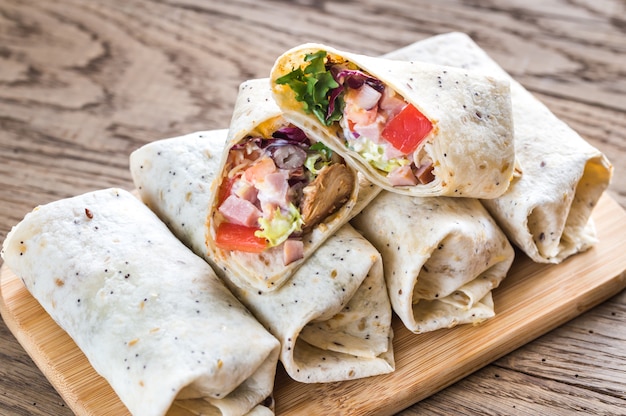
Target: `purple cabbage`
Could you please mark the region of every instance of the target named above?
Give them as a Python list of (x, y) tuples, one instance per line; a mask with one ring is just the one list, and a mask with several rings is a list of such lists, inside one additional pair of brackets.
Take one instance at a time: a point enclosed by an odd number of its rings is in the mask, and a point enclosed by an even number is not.
[(273, 138), (278, 139), (283, 139), (293, 143), (290, 144), (303, 144), (310, 147), (310, 142), (308, 138), (304, 132), (300, 128), (293, 126), (288, 126), (279, 129), (275, 131), (272, 135)]
[(331, 71), (333, 77), (338, 84), (348, 86), (349, 88), (356, 89), (360, 88), (366, 82), (369, 86), (382, 93), (384, 90), (384, 84), (378, 79), (366, 74), (359, 70), (353, 70), (347, 69), (337, 66), (332, 66)]

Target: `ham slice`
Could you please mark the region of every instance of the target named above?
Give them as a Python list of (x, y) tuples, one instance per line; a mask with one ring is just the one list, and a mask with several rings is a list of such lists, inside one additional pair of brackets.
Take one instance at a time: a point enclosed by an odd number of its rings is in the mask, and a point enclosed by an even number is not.
[(219, 208), (219, 211), (229, 222), (250, 227), (257, 226), (258, 218), (262, 215), (259, 209), (255, 205), (248, 201), (231, 194), (222, 204)]
[(388, 174), (387, 178), (392, 186), (414, 185), (418, 184), (418, 180), (415, 175), (414, 175), (410, 165), (404, 165), (393, 170)]
[(287, 239), (283, 244), (283, 257), (284, 265), (287, 265), (304, 257), (304, 243), (300, 240)]

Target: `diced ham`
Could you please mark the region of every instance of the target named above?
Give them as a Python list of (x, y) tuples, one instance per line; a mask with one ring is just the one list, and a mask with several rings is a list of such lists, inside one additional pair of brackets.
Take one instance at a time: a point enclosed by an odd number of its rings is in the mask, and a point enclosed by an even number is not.
[(345, 117), (354, 124), (368, 125), (376, 121), (376, 117), (378, 113), (378, 108), (375, 104), (372, 108), (365, 108), (361, 106), (357, 100), (358, 94), (358, 90), (349, 89), (344, 98), (345, 102), (344, 113)]
[(221, 205), (219, 208), (219, 212), (231, 223), (242, 225), (249, 227), (254, 227), (258, 225), (258, 218), (262, 215), (255, 205), (248, 201), (231, 194)]
[(419, 166), (415, 174), (417, 178), (421, 184), (425, 184), (429, 183), (435, 179), (433, 172), (433, 165), (432, 161), (427, 162), (429, 163), (425, 163)]
[(418, 180), (415, 175), (414, 175), (410, 165), (404, 165), (393, 170), (386, 176), (392, 186), (418, 185)]
[(358, 133), (361, 136), (363, 136), (375, 143), (380, 143), (380, 136), (382, 129), (382, 124), (377, 122), (366, 125), (356, 124), (354, 126), (354, 131)]
[[(277, 205), (282, 207), (286, 207), (289, 205), (288, 196), (289, 186), (288, 179), (290, 174), (286, 171), (277, 171), (279, 172), (269, 174), (265, 176), (263, 181), (258, 182), (255, 184), (258, 191), (257, 197), (263, 207), (267, 205)], [(263, 212), (269, 212), (264, 208), (263, 208)]]
[(381, 111), (385, 113), (385, 117), (388, 119), (395, 117), (407, 104), (403, 99), (390, 88), (386, 88), (379, 102), (379, 107)]
[(351, 98), (354, 102), (354, 104), (366, 110), (370, 110), (376, 106), (382, 94), (367, 84), (363, 84), (361, 87), (355, 90), (350, 90), (355, 92), (355, 94), (351, 94)]
[(287, 239), (283, 244), (283, 257), (284, 265), (287, 265), (304, 257), (304, 246), (302, 240)]
[(255, 204), (257, 200), (257, 196), (258, 190), (252, 185), (243, 180), (239, 180), (233, 183), (232, 190), (232, 194), (233, 194), (242, 199), (249, 201), (250, 203)]

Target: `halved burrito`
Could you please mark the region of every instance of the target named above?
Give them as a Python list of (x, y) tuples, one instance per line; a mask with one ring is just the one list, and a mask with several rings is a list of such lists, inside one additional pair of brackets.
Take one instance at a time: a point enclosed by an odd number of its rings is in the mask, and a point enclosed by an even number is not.
[(270, 78), (275, 100), (288, 119), (352, 162), (374, 183), (390, 191), (413, 196), (449, 196), (491, 198), (501, 195), (507, 188), (514, 172), (515, 160), (510, 94), (508, 81), (464, 70), (415, 62), (394, 61), (345, 52), (320, 44), (304, 44), (286, 52), (276, 60)]
[(297, 127), (285, 119), (273, 100), (267, 78), (242, 82), (235, 105), (226, 145), (216, 177), (216, 191), (213, 195), (208, 220), (207, 244), (212, 257), (218, 265), (248, 281), (252, 286), (266, 290), (272, 290), (280, 286), (326, 238), (348, 221), (348, 217), (356, 202), (359, 190), (357, 174), (343, 159), (323, 144), (308, 137), (308, 132)]
[[(272, 291), (253, 289), (246, 281), (224, 268), (216, 268), (230, 289), (281, 342), (282, 347), (280, 359), (293, 379), (305, 382), (324, 382), (358, 378), (390, 372), (394, 369), (391, 322), (391, 308), (384, 285), (380, 256), (376, 250), (346, 223), (324, 241), (282, 286)], [(206, 224), (213, 192), (212, 184), (219, 168), (215, 160), (220, 158), (225, 144), (226, 130), (197, 133), (151, 142), (131, 154), (131, 170), (139, 193), (146, 204), (154, 210), (179, 238), (214, 266), (216, 262), (206, 245)], [(358, 210), (368, 203), (381, 189), (362, 180), (357, 205)]]
[(534, 261), (545, 263), (559, 263), (568, 257), (591, 247), (597, 241), (595, 228), (590, 216), (600, 196), (609, 185), (613, 171), (613, 166), (604, 154), (586, 141), (576, 132), (554, 114), (519, 83), (514, 80), (475, 43), (467, 35), (460, 33), (451, 33), (430, 38), (389, 54), (389, 58), (424, 61), (446, 65), (452, 65), (510, 79), (511, 86), (516, 154), (522, 171), (521, 176), (515, 178), (506, 193), (496, 199), (482, 201), (510, 239)]
[(2, 257), (10, 269), (23, 280), (26, 287), (56, 322), (71, 336), (96, 371), (105, 378), (133, 415), (192, 415), (205, 414), (242, 415), (252, 411), (256, 414), (274, 414), (259, 403), (271, 396), (280, 344), (228, 290), (205, 261), (188, 250), (144, 204), (128, 192), (118, 189), (104, 189), (37, 207), (12, 229), (3, 244)]
[(409, 197), (389, 192), (382, 192), (362, 212), (353, 219), (352, 224), (381, 252), (386, 282), (393, 309), (409, 330), (415, 333), (421, 333), (468, 323), (479, 323), (496, 315), (491, 293), (505, 277), (514, 259), (514, 250), (504, 234), (478, 200), (462, 198), (431, 198)]

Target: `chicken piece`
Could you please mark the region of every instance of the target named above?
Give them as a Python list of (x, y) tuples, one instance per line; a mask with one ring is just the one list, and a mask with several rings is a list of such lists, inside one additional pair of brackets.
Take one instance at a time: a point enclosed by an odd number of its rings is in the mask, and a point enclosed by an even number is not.
[(300, 208), (304, 224), (303, 231), (308, 231), (317, 225), (325, 218), (340, 209), (348, 200), (355, 186), (355, 178), (353, 173), (343, 164), (332, 164), (322, 170), (315, 180), (308, 185), (303, 190), (303, 197)]

